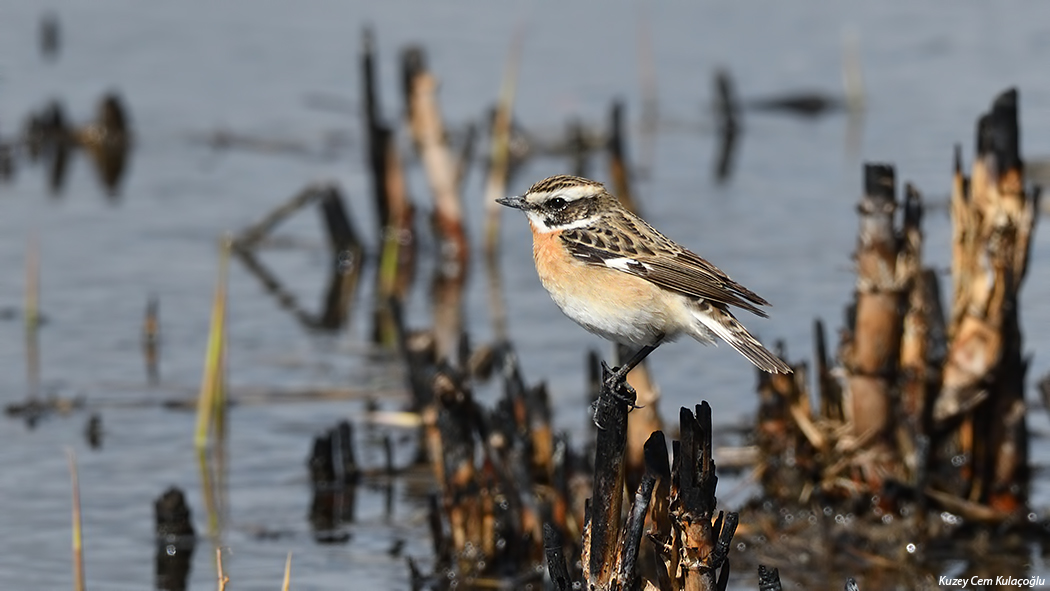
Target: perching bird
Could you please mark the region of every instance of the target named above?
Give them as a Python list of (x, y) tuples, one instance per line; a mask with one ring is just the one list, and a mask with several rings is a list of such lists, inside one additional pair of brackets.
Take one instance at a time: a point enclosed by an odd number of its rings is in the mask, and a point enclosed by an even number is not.
[(669, 239), (627, 209), (597, 181), (560, 174), (535, 183), (523, 196), (497, 199), (503, 205), (524, 211), (532, 229), (534, 262), (542, 283), (563, 312), (587, 330), (614, 342), (642, 348), (637, 355), (615, 372), (620, 379), (662, 342), (686, 334), (703, 343), (712, 343), (716, 334), (763, 371), (774, 373), (791, 373), (791, 368), (754, 338), (728, 309), (733, 305), (765, 318), (766, 314), (759, 308), (769, 302), (737, 283), (712, 264)]

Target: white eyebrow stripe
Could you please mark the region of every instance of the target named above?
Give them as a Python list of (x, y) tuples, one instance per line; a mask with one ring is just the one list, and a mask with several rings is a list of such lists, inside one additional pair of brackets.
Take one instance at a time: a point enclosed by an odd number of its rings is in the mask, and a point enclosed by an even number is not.
[(596, 187), (588, 185), (581, 186), (574, 186), (565, 188), (554, 194), (554, 197), (560, 196), (568, 201), (572, 201), (595, 195), (596, 191)]
[(640, 266), (649, 271), (653, 269), (648, 265), (635, 259), (626, 257), (619, 257), (604, 260), (604, 264), (609, 267), (612, 268), (627, 272), (631, 272), (635, 271), (630, 266)]

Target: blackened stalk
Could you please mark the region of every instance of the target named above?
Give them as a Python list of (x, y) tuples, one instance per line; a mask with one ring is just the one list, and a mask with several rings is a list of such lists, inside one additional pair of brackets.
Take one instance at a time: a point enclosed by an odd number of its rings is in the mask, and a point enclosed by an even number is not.
[(595, 454), (595, 471), (590, 508), (589, 547), (585, 548), (585, 578), (594, 587), (607, 588), (615, 577), (624, 485), (624, 460), (627, 431), (627, 413), (634, 396), (622, 379), (612, 387), (608, 386), (614, 373), (603, 364), (602, 388), (595, 407), (594, 421), (598, 427)]

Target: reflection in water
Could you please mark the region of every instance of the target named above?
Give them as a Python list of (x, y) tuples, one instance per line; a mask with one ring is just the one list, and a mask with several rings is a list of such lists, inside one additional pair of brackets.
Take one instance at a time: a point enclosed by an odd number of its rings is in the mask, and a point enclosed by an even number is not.
[[(116, 197), (127, 168), (131, 145), (131, 132), (125, 107), (117, 94), (109, 93), (102, 98), (97, 108), (95, 121), (78, 128), (70, 126), (60, 101), (51, 101), (41, 111), (29, 115), (24, 125), (20, 141), (9, 145), (0, 145), (0, 178), (11, 178), (17, 163), (17, 157), (24, 152), (30, 163), (40, 163), (46, 168), (49, 188), (53, 196), (60, 196), (65, 185), (70, 156), (74, 148), (81, 148), (86, 152), (97, 174), (99, 181), (110, 197)], [(19, 144), (25, 150), (19, 151)]]
[(98, 412), (93, 412), (89, 418), (86, 424), (84, 433), (86, 442), (92, 450), (100, 450), (102, 446), (103, 434), (104, 434), (101, 416)]
[(9, 143), (4, 142), (0, 139), (0, 181), (8, 181), (13, 178), (14, 170), (14, 147)]
[(63, 107), (58, 101), (51, 101), (38, 113), (29, 116), (24, 126), (22, 142), (31, 162), (40, 161), (47, 167), (49, 186), (52, 195), (59, 195), (64, 184), (68, 158), (69, 144), (69, 131)]
[(117, 197), (120, 183), (126, 171), (131, 142), (129, 123), (126, 111), (120, 98), (114, 93), (108, 93), (99, 103), (96, 113), (96, 121), (83, 127), (75, 133), (75, 138), (80, 147), (84, 149), (93, 163), (100, 182), (111, 198)]
[(57, 15), (53, 13), (46, 13), (41, 18), (38, 33), (39, 47), (40, 55), (47, 60), (52, 61), (56, 60), (58, 56), (60, 48), (60, 28)]
[(714, 107), (718, 140), (714, 166), (714, 179), (720, 185), (731, 178), (742, 129), (741, 115), (744, 110), (783, 114), (813, 119), (837, 112), (845, 112), (847, 116), (846, 149), (848, 154), (855, 154), (859, 148), (863, 123), (864, 100), (858, 60), (847, 55), (845, 70), (846, 89), (844, 97), (818, 91), (783, 93), (755, 99), (741, 100), (736, 92), (735, 85), (727, 69), (720, 68), (716, 71), (714, 79), (715, 92)]
[(160, 336), (159, 313), (159, 301), (156, 295), (151, 295), (148, 300), (143, 325), (142, 345), (149, 385), (155, 385), (159, 383), (159, 354)]
[(308, 517), (316, 541), (320, 543), (346, 543), (350, 538), (350, 533), (341, 526), (354, 522), (355, 515), (357, 484), (360, 474), (354, 451), (353, 431), (350, 424), (344, 420), (335, 427), (315, 438), (311, 455), (307, 462), (313, 486), (313, 495)]
[[(232, 245), (232, 250), (247, 268), (280, 303), (282, 307), (290, 311), (299, 322), (309, 328), (336, 330), (346, 325), (363, 265), (364, 249), (349, 218), (343, 198), (338, 188), (332, 185), (311, 185), (301, 191), (291, 199), (271, 211), (262, 219), (238, 234)], [(328, 284), (320, 313), (315, 314), (304, 309), (293, 294), (256, 256), (258, 246), (274, 227), (291, 214), (319, 200), (333, 256), (329, 269)]]
[(716, 151), (715, 178), (717, 183), (722, 184), (732, 176), (734, 157), (739, 129), (739, 120), (738, 105), (731, 79), (727, 71), (721, 68), (716, 71), (715, 78), (715, 111), (718, 121), (719, 143)]
[(342, 197), (333, 186), (321, 196), (320, 203), (331, 250), (335, 255), (331, 264), (328, 284), (322, 310), (316, 321), (317, 327), (328, 330), (337, 330), (345, 325), (358, 283), (362, 247), (357, 234), (350, 222)]

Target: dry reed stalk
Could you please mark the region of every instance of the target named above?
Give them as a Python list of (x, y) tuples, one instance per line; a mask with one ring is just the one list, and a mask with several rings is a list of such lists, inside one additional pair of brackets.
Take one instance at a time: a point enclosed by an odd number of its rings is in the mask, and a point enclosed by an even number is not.
[[(392, 133), (385, 134), (387, 154), (386, 185), (388, 194), (390, 222), (386, 230), (384, 247), (393, 250), (394, 270), (384, 265), (384, 293), (403, 300), (410, 287), (415, 266), (416, 240), (414, 225), (415, 208), (408, 196), (401, 159)], [(383, 257), (388, 256), (384, 249)]]
[(438, 258), (434, 285), (435, 301), (435, 331), (438, 359), (451, 358), (455, 351), (462, 325), (461, 295), (469, 258), (469, 247), (462, 221), (462, 208), (454, 177), (455, 170), (445, 139), (445, 134), (436, 99), (437, 80), (426, 70), (417, 71), (411, 81), (411, 119), (413, 128), (417, 130), (420, 153), (435, 202), (433, 225), (439, 245)]
[(894, 171), (892, 167), (883, 165), (867, 165), (865, 169), (865, 193), (859, 206), (861, 221), (857, 250), (855, 256), (857, 271), (856, 313), (852, 341), (843, 353), (842, 358), (849, 374), (847, 381), (848, 414), (856, 437), (872, 434), (879, 442), (887, 434), (892, 414), (892, 386), (895, 382), (901, 337), (901, 295), (897, 278), (898, 247), (893, 219), (896, 208)]
[(75, 591), (85, 591), (85, 582), (83, 552), (82, 519), (79, 485), (75, 453), (72, 448), (67, 448), (66, 453), (71, 480), (72, 502), (72, 543), (73, 565), (73, 581)]
[[(974, 268), (973, 258), (976, 254), (976, 224), (972, 217), (975, 213), (970, 204), (970, 181), (963, 172), (961, 147), (956, 144), (954, 152), (954, 162), (950, 203), (950, 208), (952, 223), (952, 254), (951, 265), (952, 287), (952, 315), (949, 324), (949, 337), (953, 338), (966, 309), (965, 300), (967, 286), (972, 284), (971, 275)], [(975, 161), (974, 168), (979, 166)]]
[(622, 205), (635, 213), (639, 213), (631, 188), (629, 164), (627, 160), (624, 115), (624, 104), (622, 100), (617, 100), (613, 103), (610, 113), (610, 130), (607, 143), (607, 148), (610, 156), (609, 167), (609, 173), (612, 178), (615, 193)]
[(464, 184), (474, 159), (478, 133), (478, 126), (474, 121), (467, 124), (465, 136), (462, 142), (457, 160), (457, 164), (455, 176), (455, 183), (457, 188), (461, 193), (464, 189)]
[(205, 363), (197, 409), (197, 418), (195, 436), (195, 445), (199, 451), (207, 447), (209, 435), (213, 428), (217, 437), (224, 431), (226, 399), (224, 391), (225, 373), (224, 369), (225, 355), (225, 320), (228, 264), (232, 242), (229, 237), (224, 237), (220, 246), (218, 275), (214, 294)]
[[(225, 323), (228, 264), (233, 241), (228, 237), (224, 237), (220, 245), (219, 270), (213, 301), (212, 312), (206, 356), (201, 388), (197, 404), (197, 420), (194, 444), (197, 450), (201, 482), (209, 525), (209, 532), (215, 540), (221, 531), (222, 491), (224, 490), (226, 417), (225, 366)], [(214, 467), (209, 459), (214, 459)]]
[(465, 275), (448, 276), (436, 271), (431, 288), (431, 298), (433, 306), (433, 328), (435, 343), (435, 356), (437, 360), (450, 360), (456, 351), (463, 325), (463, 294), (466, 281)]
[(383, 228), (388, 224), (389, 216), (387, 196), (385, 158), (387, 153), (382, 137), (383, 133), (388, 130), (382, 121), (376, 83), (375, 48), (374, 34), (371, 28), (364, 28), (362, 36), (361, 63), (362, 85), (365, 125), (368, 143), (368, 167), (372, 171), (373, 197), (376, 209), (377, 221), (376, 228)]
[(150, 384), (157, 384), (159, 380), (159, 372), (158, 368), (159, 360), (160, 333), (159, 314), (159, 300), (154, 294), (148, 298), (142, 330), (142, 345), (147, 374)]
[(905, 186), (904, 217), (901, 246), (896, 265), (897, 283), (904, 286), (907, 293), (907, 311), (905, 315), (900, 351), (900, 368), (904, 371), (910, 370), (919, 371), (924, 369), (926, 360), (926, 336), (925, 315), (922, 309), (923, 302), (921, 281), (922, 277), (922, 237), (921, 224), (923, 211), (920, 193), (910, 183)]
[(489, 304), (496, 341), (507, 342), (507, 329), (506, 312), (503, 300), (502, 283), (498, 261), (498, 248), (501, 208), (495, 199), (506, 196), (510, 161), (510, 147), (513, 105), (523, 36), (520, 29), (513, 38), (501, 85), (499, 99), (493, 116), (490, 142), (489, 168), (484, 193), (486, 218), (484, 234), (484, 248), (488, 281)]
[(589, 176), (587, 171), (588, 158), (590, 149), (583, 123), (577, 118), (573, 118), (568, 122), (566, 134), (567, 138), (567, 149), (570, 155), (569, 157), (572, 164), (570, 168), (573, 175), (583, 177)]
[(378, 270), (377, 303), (375, 314), (375, 341), (386, 346), (392, 346), (396, 341), (396, 330), (393, 325), (389, 306), (382, 303), (392, 300), (403, 301), (411, 285), (415, 270), (416, 238), (414, 228), (414, 207), (408, 197), (401, 162), (393, 135), (388, 129), (380, 134), (386, 153), (384, 161), (386, 179), (383, 184), (387, 192), (388, 216), (387, 225), (382, 228), (382, 240), (379, 266)]
[(820, 416), (824, 419), (839, 422), (844, 421), (844, 415), (841, 384), (832, 376), (831, 365), (828, 357), (825, 330), (822, 320), (818, 319), (814, 321), (814, 353), (817, 377), (818, 394), (820, 403)]
[(282, 591), (289, 591), (290, 585), (290, 578), (292, 557), (292, 553), (293, 552), (289, 551), (286, 561), (283, 580), (282, 587)]
[(936, 275), (922, 268), (922, 245), (923, 239), (921, 227), (923, 212), (921, 196), (917, 189), (909, 183), (905, 186), (904, 212), (900, 247), (897, 263), (897, 282), (904, 291), (905, 309), (902, 326), (899, 360), (900, 374), (897, 386), (899, 390), (899, 404), (898, 415), (902, 419), (897, 426), (897, 444), (910, 471), (914, 471), (919, 462), (916, 453), (916, 437), (927, 432), (924, 422), (929, 379), (932, 372), (929, 366), (930, 322), (932, 311), (928, 298), (930, 291), (926, 286), (927, 281), (936, 281)]
[(495, 259), (498, 247), (500, 213), (502, 208), (496, 201), (497, 198), (505, 197), (510, 156), (511, 124), (517, 77), (522, 49), (523, 31), (519, 29), (514, 35), (505, 67), (498, 100), (493, 117), (490, 140), (489, 169), (484, 194), (486, 218), (484, 246), (487, 257)]
[(28, 396), (31, 402), (37, 400), (39, 392), (40, 362), (39, 358), (40, 290), (40, 269), (39, 240), (35, 233), (30, 236), (27, 244), (26, 263), (26, 279), (24, 321), (25, 325), (26, 360), (27, 382), (29, 391)]
[(462, 207), (454, 179), (455, 168), (445, 141), (445, 133), (436, 99), (437, 80), (429, 72), (423, 71), (414, 76), (412, 89), (412, 120), (418, 125), (421, 156), (435, 202), (434, 223), (441, 244), (440, 259), (441, 269), (444, 274), (453, 276), (465, 274), (469, 252), (468, 245), (462, 222)]
[(202, 447), (197, 450), (198, 468), (201, 481), (202, 496), (205, 506), (205, 511), (207, 518), (209, 535), (213, 540), (217, 540), (221, 531), (221, 523), (218, 490), (219, 486), (216, 471), (209, 460), (208, 447)]
[(222, 552), (221, 548), (216, 548), (215, 552), (216, 554), (217, 578), (217, 587), (218, 591), (225, 591), (226, 585), (229, 581), (229, 577), (224, 574), (222, 559)]

